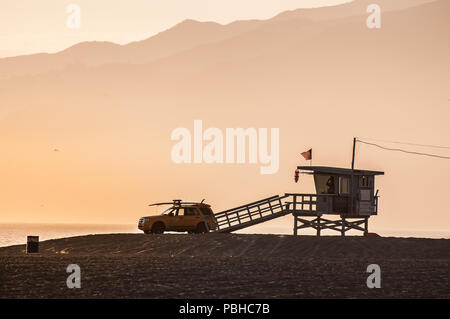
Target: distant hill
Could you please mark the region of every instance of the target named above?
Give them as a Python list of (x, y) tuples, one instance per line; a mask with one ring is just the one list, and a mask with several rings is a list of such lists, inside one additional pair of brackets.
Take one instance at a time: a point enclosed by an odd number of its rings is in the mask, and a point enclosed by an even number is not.
[[(112, 63), (127, 63), (138, 64), (151, 62), (195, 47), (211, 43), (216, 43), (258, 28), (267, 23), (283, 20), (299, 19), (311, 21), (322, 21), (345, 18), (351, 16), (358, 16), (365, 12), (366, 6), (374, 1), (359, 0), (351, 3), (337, 6), (309, 9), (300, 9), (281, 13), (273, 18), (265, 21), (259, 20), (238, 21), (225, 25), (212, 22), (200, 22), (192, 20), (186, 20), (163, 32), (144, 40), (130, 43), (125, 45), (120, 45), (109, 42), (86, 42), (80, 43), (54, 54), (41, 53), (0, 59), (0, 79), (19, 75), (36, 74), (53, 70), (60, 70), (74, 65), (89, 66), (95, 66)], [(377, 1), (383, 8), (383, 12), (398, 10), (428, 2), (433, 0), (389, 0)]]

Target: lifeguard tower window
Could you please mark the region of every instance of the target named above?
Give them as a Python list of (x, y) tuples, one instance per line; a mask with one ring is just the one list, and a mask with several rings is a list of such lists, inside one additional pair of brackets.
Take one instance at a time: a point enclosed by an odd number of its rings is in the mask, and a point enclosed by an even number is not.
[(340, 187), (339, 192), (341, 194), (349, 194), (349, 179), (348, 177), (344, 177), (340, 176), (339, 179), (340, 183), (339, 184)]
[(336, 193), (335, 186), (335, 178), (333, 175), (315, 174), (314, 177), (316, 189), (317, 194), (334, 194)]

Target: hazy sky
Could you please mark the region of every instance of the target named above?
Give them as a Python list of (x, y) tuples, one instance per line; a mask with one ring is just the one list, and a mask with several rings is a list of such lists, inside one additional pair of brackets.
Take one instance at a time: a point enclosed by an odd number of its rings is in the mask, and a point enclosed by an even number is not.
[[(366, 4), (373, 0), (361, 0), (358, 4), (325, 10), (324, 20), (309, 22), (302, 16), (291, 19), (273, 19), (270, 24), (247, 23), (220, 29), (233, 30), (233, 37), (210, 42), (208, 37), (191, 47), (202, 34), (188, 22), (160, 42), (128, 51), (122, 56), (108, 46), (88, 45), (48, 59), (40, 56), (2, 61), (0, 68), (0, 124), (0, 222), (135, 223), (139, 217), (154, 214), (146, 207), (149, 203), (181, 198), (185, 200), (207, 200), (216, 212), (276, 194), (313, 192), (313, 179), (308, 175), (297, 184), (293, 181), (294, 167), (305, 163), (299, 152), (314, 148), (314, 165), (350, 167), (353, 136), (421, 144), (449, 145), (450, 133), (448, 128), (450, 73), (450, 1), (444, 0), (419, 7), (410, 7), (428, 0), (376, 0), (384, 8), (381, 29), (368, 29)], [(106, 40), (123, 43), (146, 38), (185, 19), (226, 23), (239, 19), (266, 19), (288, 9), (343, 1), (247, 1), (183, 0), (168, 0), (157, 4), (151, 1), (105, 1), (81, 0), (81, 29), (73, 30), (66, 27), (68, 1), (12, 1), (0, 0), (0, 56), (44, 51), (53, 52), (85, 40)], [(441, 159), (388, 151), (358, 143), (356, 150), (356, 168), (386, 171), (375, 183), (380, 192), (380, 214), (370, 222), (371, 229), (446, 230), (450, 229), (450, 221), (446, 202), (449, 192), (449, 162)], [(191, 130), (194, 120), (202, 120), (205, 128), (276, 128), (280, 129), (279, 172), (271, 175), (260, 175), (260, 164), (177, 164), (171, 160), (171, 132), (179, 127)], [(449, 156), (447, 149), (426, 149), (393, 143), (385, 146)], [(292, 216), (274, 222), (292, 230)], [(121, 63), (108, 63), (120, 58)]]
[[(201, 21), (213, 21), (221, 23), (227, 23), (240, 19), (266, 19), (282, 11), (305, 7), (317, 7), (327, 5), (333, 5), (351, 1), (349, 0), (212, 0), (166, 0), (162, 1), (146, 0), (113, 1), (101, 0), (74, 0), (70, 1), (54, 0), (31, 1), (27, 0), (1, 0), (0, 5), (0, 57), (12, 56), (40, 52), (55, 52), (82, 41), (110, 41), (122, 44), (143, 39), (170, 27), (185, 19), (193, 19)], [(73, 3), (79, 5), (81, 9), (81, 29), (69, 29), (66, 24), (69, 15), (66, 11), (68, 5)]]

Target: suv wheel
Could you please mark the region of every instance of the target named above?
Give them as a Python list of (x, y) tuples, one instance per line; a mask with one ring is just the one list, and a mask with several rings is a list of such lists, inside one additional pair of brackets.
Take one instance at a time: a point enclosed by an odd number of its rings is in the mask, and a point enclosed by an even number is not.
[(165, 229), (165, 225), (161, 222), (159, 222), (155, 223), (152, 227), (152, 233), (157, 234), (163, 234)]
[(206, 223), (203, 222), (198, 224), (196, 229), (196, 233), (208, 233), (209, 231), (208, 226), (207, 228)]

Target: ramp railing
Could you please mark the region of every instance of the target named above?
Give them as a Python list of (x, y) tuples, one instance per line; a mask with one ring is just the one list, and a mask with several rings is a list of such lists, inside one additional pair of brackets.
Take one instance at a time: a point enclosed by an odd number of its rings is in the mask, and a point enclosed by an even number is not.
[(286, 208), (282, 200), (290, 195), (281, 196), (277, 195), (268, 198), (230, 209), (214, 214), (218, 225), (217, 232), (229, 232), (245, 228), (262, 222), (286, 215), (290, 213)]

